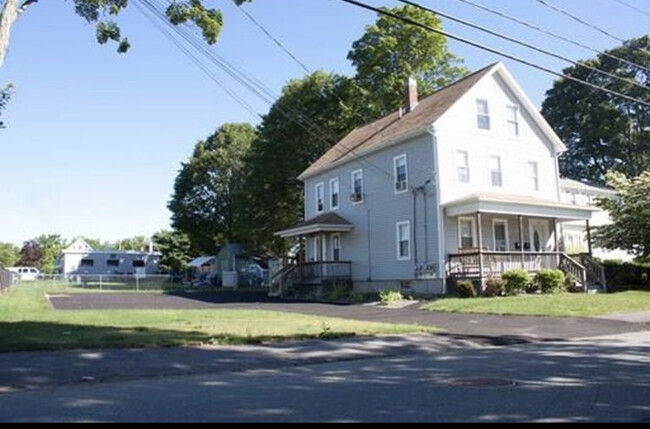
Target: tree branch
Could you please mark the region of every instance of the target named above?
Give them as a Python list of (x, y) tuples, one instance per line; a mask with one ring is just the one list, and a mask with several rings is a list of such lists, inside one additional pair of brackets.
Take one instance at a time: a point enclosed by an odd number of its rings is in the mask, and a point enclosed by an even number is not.
[(31, 5), (38, 2), (38, 0), (25, 0), (22, 4), (18, 9), (18, 14), (22, 13)]

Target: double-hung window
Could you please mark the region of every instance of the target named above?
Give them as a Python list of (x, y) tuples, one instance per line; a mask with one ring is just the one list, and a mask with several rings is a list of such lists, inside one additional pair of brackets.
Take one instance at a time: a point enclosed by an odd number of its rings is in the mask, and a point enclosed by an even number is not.
[(410, 221), (404, 221), (396, 223), (396, 229), (397, 259), (401, 261), (410, 260), (410, 240), (411, 242)]
[(464, 217), (460, 217), (459, 220), (458, 231), (459, 229), (459, 247), (463, 249), (475, 248), (475, 239), (476, 223), (474, 218)]
[(514, 105), (507, 105), (506, 108), (506, 122), (508, 133), (512, 136), (519, 136), (519, 107)]
[(493, 187), (502, 187), (503, 185), (501, 163), (501, 158), (498, 156), (490, 156), (489, 164), (490, 166), (490, 177), (491, 183)]
[(477, 113), (477, 125), (479, 129), (486, 130), (490, 130), (490, 120), (489, 105), (487, 100), (481, 99), (476, 99)]
[(324, 183), (318, 183), (315, 187), (315, 195), (316, 211), (317, 213), (321, 213), (323, 212), (325, 207), (324, 192)]
[(456, 154), (457, 174), (457, 178), (458, 182), (463, 183), (469, 183), (470, 181), (469, 160), (468, 151), (458, 150)]
[(402, 193), (407, 191), (408, 185), (407, 160), (406, 154), (402, 154), (394, 158), (394, 177), (395, 193)]
[(330, 186), (330, 209), (335, 210), (339, 208), (340, 202), (340, 198), (339, 179), (335, 178), (330, 180), (329, 184)]
[(362, 203), (364, 198), (363, 172), (363, 170), (356, 170), (352, 172), (352, 192), (351, 199), (353, 203)]
[(539, 190), (538, 163), (530, 160), (528, 163), (528, 173), (529, 185), (532, 190), (537, 191)]

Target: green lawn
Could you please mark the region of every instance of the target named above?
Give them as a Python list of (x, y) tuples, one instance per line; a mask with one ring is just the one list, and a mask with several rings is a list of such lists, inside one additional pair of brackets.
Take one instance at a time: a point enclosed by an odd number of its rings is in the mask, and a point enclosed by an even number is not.
[(234, 310), (106, 310), (63, 311), (51, 309), (44, 295), (47, 291), (52, 294), (66, 292), (62, 287), (47, 283), (31, 282), (23, 284), (0, 296), (0, 352), (32, 350), (53, 350), (79, 348), (161, 347), (216, 344), (241, 344), (296, 339), (329, 338), (357, 335), (396, 334), (418, 332), (434, 332), (433, 328), (410, 325), (384, 324), (268, 311)]
[(650, 311), (650, 292), (631, 291), (611, 294), (572, 294), (550, 295), (530, 295), (511, 297), (464, 299), (441, 299), (424, 305), (423, 309), (434, 311), (512, 315), (567, 316), (578, 316), (582, 317), (602, 315), (621, 312)]

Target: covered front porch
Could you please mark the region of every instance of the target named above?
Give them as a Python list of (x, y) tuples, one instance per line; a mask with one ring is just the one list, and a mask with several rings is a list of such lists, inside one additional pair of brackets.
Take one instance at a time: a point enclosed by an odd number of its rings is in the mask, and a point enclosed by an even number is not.
[(293, 261), (289, 261), (283, 267), (272, 279), (271, 283), (272, 295), (282, 295), (293, 289), (297, 288), (322, 290), (335, 284), (351, 284), (352, 273), (351, 262), (342, 260), (342, 236), (353, 229), (353, 225), (337, 214), (329, 212), (274, 234), (286, 239), (297, 240), (300, 244), (299, 256)]
[(566, 254), (560, 240), (562, 222), (581, 220), (588, 223), (592, 213), (591, 209), (549, 201), (539, 200), (524, 196), (482, 195), (475, 195), (449, 203), (445, 205), (445, 222), (447, 249), (447, 276), (453, 278), (477, 279), (481, 285), (489, 277), (496, 276), (513, 269), (522, 269), (534, 274), (543, 269), (559, 269), (573, 276), (583, 285), (596, 280), (587, 278), (589, 273), (594, 271), (590, 266), (593, 261), (584, 259), (578, 260)]

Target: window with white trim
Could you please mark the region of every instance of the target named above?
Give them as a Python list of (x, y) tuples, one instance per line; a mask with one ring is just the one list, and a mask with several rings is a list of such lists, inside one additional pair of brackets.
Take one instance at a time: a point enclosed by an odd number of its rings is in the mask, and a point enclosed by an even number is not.
[(506, 220), (500, 219), (493, 219), (493, 227), (494, 251), (502, 251), (504, 252), (509, 250), (508, 237), (508, 224)]
[(317, 213), (321, 213), (323, 212), (325, 207), (324, 196), (324, 183), (319, 183), (315, 185), (315, 195), (316, 211)]
[(509, 134), (513, 136), (519, 136), (519, 121), (518, 123), (519, 115), (519, 107), (515, 105), (507, 105), (506, 108), (506, 123)]
[(459, 244), (459, 248), (462, 249), (474, 248), (476, 242), (475, 238), (476, 234), (476, 219), (469, 217), (459, 217), (458, 224)]
[(331, 238), (332, 254), (332, 260), (335, 261), (340, 261), (341, 255), (341, 239), (340, 234), (333, 234)]
[(330, 180), (329, 184), (330, 186), (330, 209), (335, 210), (339, 208), (340, 204), (340, 198), (339, 179), (335, 178)]
[(363, 170), (354, 170), (351, 175), (352, 179), (352, 190), (351, 199), (353, 203), (358, 204), (362, 203), (364, 198), (363, 174)]
[(528, 177), (530, 188), (535, 191), (539, 191), (538, 163), (534, 161), (529, 161), (528, 164)]
[(477, 113), (477, 124), (479, 129), (486, 130), (490, 130), (490, 122), (489, 105), (487, 100), (483, 99), (476, 99)]
[(410, 225), (410, 221), (405, 221), (396, 223), (396, 233), (397, 255), (397, 259), (401, 261), (410, 260), (410, 246), (411, 238)]
[(498, 156), (490, 156), (489, 164), (490, 166), (490, 178), (492, 186), (497, 187), (502, 187), (503, 185), (501, 163), (501, 158)]
[(407, 157), (405, 153), (394, 158), (394, 184), (396, 193), (400, 193), (407, 192), (408, 182)]
[(462, 150), (458, 150), (456, 154), (457, 172), (457, 178), (458, 182), (465, 183), (469, 183), (470, 181), (469, 160), (469, 156), (467, 151)]

